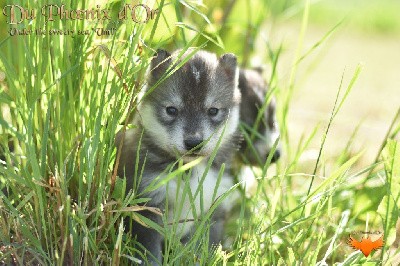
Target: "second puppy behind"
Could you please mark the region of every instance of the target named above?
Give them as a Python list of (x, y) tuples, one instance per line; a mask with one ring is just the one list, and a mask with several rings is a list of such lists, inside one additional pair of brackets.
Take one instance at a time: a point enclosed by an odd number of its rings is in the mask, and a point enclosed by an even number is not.
[(271, 163), (277, 162), (281, 155), (281, 150), (279, 144), (274, 151), (273, 146), (279, 137), (279, 128), (276, 119), (276, 107), (275, 100), (272, 96), (270, 101), (266, 102), (267, 100), (268, 86), (263, 77), (261, 69), (240, 69), (239, 78), (239, 87), (242, 97), (240, 107), (240, 119), (243, 124), (245, 138), (241, 143), (241, 148), (237, 155), (240, 162), (249, 165), (256, 165), (261, 166), (263, 165), (272, 151), (273, 153)]

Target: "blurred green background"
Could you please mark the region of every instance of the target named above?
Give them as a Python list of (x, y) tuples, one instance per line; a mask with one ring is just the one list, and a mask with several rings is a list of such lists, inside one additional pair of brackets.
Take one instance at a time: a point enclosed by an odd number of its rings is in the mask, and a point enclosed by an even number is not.
[[(130, 99), (136, 95), (124, 91), (124, 85), (139, 90), (150, 57), (157, 48), (173, 50), (187, 46), (198, 46), (208, 42), (204, 48), (220, 54), (225, 51), (237, 53), (242, 67), (263, 66), (278, 101), (278, 119), (287, 138), (282, 140), (286, 150), (278, 166), (273, 166), (263, 184), (268, 192), (251, 202), (259, 212), (252, 215), (248, 221), (250, 230), (238, 233), (249, 242), (237, 243), (237, 249), (230, 258), (241, 258), (243, 248), (249, 258), (264, 258), (267, 251), (269, 263), (283, 258), (293, 264), (304, 255), (305, 261), (317, 261), (335, 240), (334, 234), (364, 228), (368, 216), (375, 230), (386, 228), (394, 250), (400, 241), (392, 224), (396, 222), (397, 208), (392, 204), (393, 216), (387, 215), (392, 209), (385, 206), (384, 195), (398, 195), (391, 182), (384, 179), (394, 167), (380, 165), (376, 172), (352, 174), (373, 164), (378, 156), (387, 131), (400, 105), (400, 1), (391, 0), (351, 1), (340, 0), (314, 1), (211, 0), (201, 1), (168, 1), (153, 33), (154, 20), (141, 26), (115, 21), (105, 23), (107, 28), (119, 27), (117, 35), (110, 38), (96, 37), (54, 37), (42, 38), (17, 36), (9, 39), (5, 17), (0, 13), (0, 83), (2, 95), (2, 117), (9, 128), (0, 128), (2, 150), (7, 151), (9, 134), (20, 147), (20, 157), (8, 154), (8, 159), (20, 160), (17, 170), (4, 167), (4, 175), (7, 186), (24, 195), (13, 199), (21, 209), (9, 208), (5, 213), (8, 218), (0, 221), (16, 231), (4, 230), (2, 236), (9, 242), (22, 227), (8, 220), (18, 219), (40, 232), (32, 237), (29, 230), (23, 232), (30, 237), (25, 246), (50, 261), (58, 256), (56, 242), (65, 249), (69, 249), (69, 233), (74, 234), (75, 254), (89, 251), (93, 258), (105, 250), (104, 260), (119, 258), (114, 249), (121, 240), (122, 231), (112, 226), (120, 214), (110, 213), (117, 207), (109, 204), (104, 212), (104, 202), (110, 200), (109, 189), (115, 155), (113, 143), (114, 136), (127, 116)], [(330, 128), (313, 188), (324, 182), (323, 192), (326, 198), (307, 203), (307, 209), (302, 207), (321, 145), (342, 76), (344, 87), (348, 85), (359, 63), (363, 67), (360, 76)], [(101, 5), (117, 12), (124, 1), (102, 1), (74, 2), (73, 7)], [(90, 28), (94, 22), (54, 22), (54, 28)], [(351, 252), (338, 241), (332, 261), (340, 261)], [(354, 159), (360, 150), (365, 152), (351, 172), (341, 168), (348, 159)], [(49, 192), (46, 185), (51, 180), (59, 181), (60, 194)], [(105, 212), (110, 226), (97, 232), (97, 223)], [(55, 217), (68, 221), (72, 229), (60, 230)], [(342, 216), (352, 210), (345, 228), (338, 228)], [(144, 45), (142, 53), (129, 45), (140, 42)], [(0, 6), (13, 3), (24, 5), (25, 1), (0, 1)], [(304, 140), (314, 133), (306, 150), (302, 152)], [(271, 234), (271, 238), (261, 239), (260, 228)], [(66, 202), (76, 209), (60, 208), (56, 204)], [(148, 6), (156, 7), (163, 1), (147, 1)], [(128, 245), (123, 245), (125, 254), (135, 254)], [(330, 179), (339, 168), (338, 183)], [(50, 232), (52, 236), (47, 239), (36, 237)], [(92, 51), (104, 43), (102, 53)], [(33, 1), (28, 1), (31, 8), (40, 9)], [(38, 1), (58, 4), (62, 1)], [(89, 238), (90, 245), (81, 244)], [(70, 218), (72, 211), (78, 218)], [(28, 22), (18, 27), (32, 25)]]

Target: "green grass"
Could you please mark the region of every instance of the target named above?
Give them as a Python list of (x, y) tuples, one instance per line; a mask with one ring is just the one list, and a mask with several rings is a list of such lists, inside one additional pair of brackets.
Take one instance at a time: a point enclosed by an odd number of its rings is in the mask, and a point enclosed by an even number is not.
[[(371, 0), (363, 1), (357, 0), (353, 1), (339, 0), (318, 0), (313, 2), (312, 10), (310, 13), (310, 22), (323, 27), (332, 26), (340, 21), (344, 19), (347, 28), (353, 32), (361, 32), (367, 34), (374, 34), (378, 33), (383, 35), (398, 34), (400, 31), (400, 20), (398, 17), (397, 12), (400, 7), (400, 2), (393, 0)], [(285, 9), (286, 16), (292, 16), (299, 17), (301, 13), (301, 8), (304, 4), (304, 1), (292, 1), (294, 4)]]
[[(0, 262), (23, 265), (36, 263), (42, 265), (87, 264), (127, 265), (138, 260), (134, 241), (123, 229), (122, 218), (127, 215), (140, 219), (166, 235), (165, 262), (171, 265), (192, 264), (197, 262), (201, 265), (322, 265), (342, 262), (346, 265), (380, 262), (385, 265), (396, 264), (392, 261), (399, 253), (395, 246), (399, 202), (400, 145), (397, 140), (400, 127), (399, 115), (395, 115), (375, 162), (359, 162), (361, 151), (352, 149), (351, 144), (357, 134), (357, 120), (353, 132), (349, 133), (347, 148), (334, 158), (325, 158), (325, 140), (330, 137), (330, 128), (358, 77), (358, 68), (349, 84), (343, 84), (338, 76), (338, 97), (332, 100), (332, 115), (325, 118), (330, 124), (325, 128), (315, 127), (295, 144), (290, 142), (291, 129), (287, 118), (296, 84), (297, 67), (312, 51), (303, 51), (302, 37), (313, 15), (314, 6), (308, 6), (304, 9), (288, 1), (286, 7), (268, 2), (238, 0), (229, 10), (230, 0), (205, 1), (203, 7), (188, 1), (185, 6), (176, 2), (169, 3), (159, 15), (147, 24), (119, 23), (116, 34), (108, 38), (101, 38), (92, 33), (87, 36), (8, 36), (7, 27), (0, 28), (0, 71), (6, 78), (0, 81), (0, 151), (5, 157), (0, 166), (0, 186), (6, 194), (0, 191)], [(211, 210), (197, 218), (198, 229), (192, 240), (184, 247), (175, 236), (176, 227), (169, 230), (145, 220), (136, 213), (143, 199), (131, 193), (125, 196), (125, 180), (116, 177), (114, 165), (118, 155), (114, 146), (115, 134), (128, 123), (135, 111), (138, 91), (142, 88), (149, 59), (158, 47), (172, 49), (196, 46), (221, 53), (226, 50), (236, 53), (243, 65), (248, 65), (252, 56), (257, 54), (254, 45), (264, 23), (276, 22), (287, 8), (301, 11), (303, 21), (289, 82), (282, 85), (276, 65), (282, 52), (281, 48), (263, 44), (268, 53), (263, 59), (272, 66), (270, 81), (271, 89), (278, 99), (278, 116), (282, 134), (281, 141), (285, 154), (276, 167), (270, 167), (268, 159), (261, 168), (251, 169), (258, 178), (252, 197), (241, 197), (227, 224), (225, 245), (210, 253), (207, 248), (208, 218), (223, 198), (217, 199)], [(383, 231), (386, 247), (367, 258), (345, 245), (349, 233), (359, 230)], [(113, 27), (88, 21), (56, 21), (46, 24), (40, 16), (32, 24), (22, 23), (17, 28), (28, 27), (86, 29), (93, 27)], [(312, 172), (302, 165), (301, 157), (318, 131), (324, 132), (318, 158)], [(184, 175), (187, 165), (182, 165), (178, 170), (169, 173), (166, 180)], [(15, 1), (21, 5), (40, 7), (48, 2), (42, 1)], [(90, 7), (74, 1), (65, 5), (69, 8), (82, 9)], [(118, 10), (123, 2), (115, 0), (109, 4), (109, 9)], [(0, 14), (0, 24), (5, 25), (5, 17)], [(313, 49), (326, 41), (325, 36)], [(9, 152), (10, 143), (14, 148), (14, 152)], [(2, 8), (6, 1), (0, 1)]]

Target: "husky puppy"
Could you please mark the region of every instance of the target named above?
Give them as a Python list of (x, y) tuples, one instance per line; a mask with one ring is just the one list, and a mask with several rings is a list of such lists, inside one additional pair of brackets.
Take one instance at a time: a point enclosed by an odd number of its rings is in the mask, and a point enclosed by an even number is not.
[[(241, 148), (237, 155), (242, 163), (253, 165), (259, 165), (264, 163), (269, 155), (273, 146), (279, 135), (279, 129), (276, 121), (275, 106), (275, 101), (273, 97), (269, 104), (264, 108), (262, 108), (266, 98), (268, 87), (262, 76), (262, 69), (240, 69), (239, 78), (239, 87), (242, 97), (240, 107), (240, 119), (244, 126), (245, 132), (243, 133), (249, 137), (254, 137), (251, 139), (254, 149), (249, 148), (248, 141), (244, 140), (241, 143)], [(272, 162), (275, 162), (279, 159), (281, 154), (279, 145), (277, 147), (272, 157)], [(263, 109), (261, 116), (257, 123), (257, 117), (261, 109)], [(253, 129), (258, 133), (254, 134), (248, 129)]]
[[(180, 56), (181, 50), (171, 54), (160, 49), (151, 61), (145, 93), (154, 87), (156, 88), (141, 100), (134, 120), (137, 127), (124, 133), (118, 132), (116, 139), (116, 147), (122, 149), (118, 169), (118, 175), (127, 179), (128, 189), (133, 189), (141, 197), (151, 199), (144, 205), (168, 210), (167, 217), (177, 221), (185, 220), (190, 222), (178, 222), (177, 231), (182, 240), (187, 239), (193, 229), (194, 212), (198, 216), (210, 209), (214, 200), (233, 185), (233, 179), (226, 170), (219, 185), (216, 184), (221, 165), (225, 163), (228, 170), (234, 153), (239, 147), (239, 135), (238, 130), (241, 94), (238, 88), (238, 70), (236, 57), (232, 54), (225, 54), (218, 58), (215, 54), (199, 50), (185, 63), (178, 69), (174, 68), (193, 51), (192, 49)], [(143, 226), (138, 223), (133, 223), (132, 234), (143, 247), (142, 251), (151, 253), (147, 258), (151, 264), (162, 263), (162, 235), (154, 230)], [(191, 169), (189, 181), (184, 184), (175, 178), (153, 191), (146, 190), (153, 182), (166, 176), (166, 170), (180, 158), (186, 163), (202, 157), (204, 159)], [(224, 213), (229, 209), (229, 205), (222, 203), (213, 216), (210, 228), (210, 244), (216, 244), (221, 241)], [(149, 211), (143, 211), (139, 214), (161, 225), (161, 217)], [(203, 175), (207, 162), (219, 142), (219, 148), (207, 175)], [(172, 74), (155, 86), (166, 73)], [(187, 192), (189, 188), (194, 198), (190, 201)], [(179, 213), (176, 206), (184, 206)], [(196, 193), (200, 185), (202, 193)]]

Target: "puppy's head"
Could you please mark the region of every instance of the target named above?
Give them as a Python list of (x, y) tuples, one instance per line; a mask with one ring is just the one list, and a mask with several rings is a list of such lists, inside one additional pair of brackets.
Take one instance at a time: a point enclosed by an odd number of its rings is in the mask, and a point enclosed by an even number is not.
[[(225, 54), (218, 58), (215, 54), (199, 51), (188, 59), (193, 50), (189, 50), (181, 56), (179, 50), (173, 54), (159, 50), (152, 60), (148, 77), (146, 91), (153, 90), (141, 102), (139, 106), (139, 113), (142, 120), (142, 125), (151, 137), (154, 144), (173, 155), (179, 157), (184, 155), (184, 159), (191, 160), (199, 156), (210, 156), (221, 136), (222, 145), (231, 145), (228, 140), (237, 130), (239, 119), (240, 92), (238, 88), (238, 74), (236, 58), (233, 54)], [(176, 67), (186, 61), (180, 68)]]
[[(275, 142), (279, 136), (279, 129), (276, 121), (275, 106), (275, 100), (272, 98), (268, 105), (263, 109), (263, 105), (266, 99), (267, 90), (267, 86), (261, 74), (261, 70), (241, 70), (239, 77), (239, 87), (242, 94), (240, 117), (244, 130), (243, 134), (250, 138), (253, 148), (249, 144), (249, 140), (245, 138), (241, 146), (241, 152), (240, 156), (244, 156), (248, 163), (255, 165), (264, 163), (268, 157)], [(272, 162), (276, 162), (280, 157), (281, 153), (280, 146), (278, 145), (272, 157)], [(259, 122), (257, 118), (261, 111)]]

